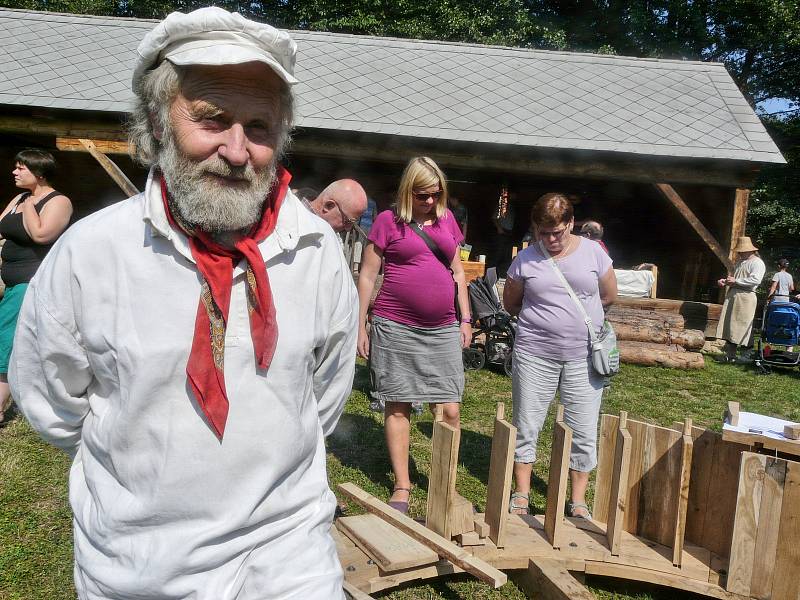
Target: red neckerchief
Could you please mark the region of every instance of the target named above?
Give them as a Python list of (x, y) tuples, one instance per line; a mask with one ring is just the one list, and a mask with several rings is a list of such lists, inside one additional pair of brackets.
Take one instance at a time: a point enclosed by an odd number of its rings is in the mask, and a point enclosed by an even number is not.
[[(230, 303), (234, 267), (243, 257), (247, 263), (247, 299), (251, 333), (258, 369), (269, 368), (277, 344), (278, 330), (274, 305), (266, 266), (257, 244), (262, 241), (274, 231), (280, 207), (285, 196), (292, 175), (281, 166), (277, 167), (277, 183), (266, 200), (260, 223), (254, 225), (249, 234), (236, 242), (234, 250), (216, 243), (208, 233), (198, 230), (189, 232), (189, 246), (202, 278), (201, 294), (196, 317), (193, 341), (186, 369), (188, 379), (198, 403), (205, 414), (214, 432), (221, 441), (223, 436), (229, 408), (224, 376), (225, 334)], [(182, 229), (171, 214), (164, 175), (160, 177), (162, 198), (169, 223), (176, 229)]]

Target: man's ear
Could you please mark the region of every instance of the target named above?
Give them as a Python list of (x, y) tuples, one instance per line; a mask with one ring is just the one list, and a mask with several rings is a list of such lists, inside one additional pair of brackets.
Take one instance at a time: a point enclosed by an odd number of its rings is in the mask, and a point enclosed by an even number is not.
[(151, 113), (148, 118), (150, 123), (154, 138), (160, 142), (162, 142), (164, 133), (159, 120)]

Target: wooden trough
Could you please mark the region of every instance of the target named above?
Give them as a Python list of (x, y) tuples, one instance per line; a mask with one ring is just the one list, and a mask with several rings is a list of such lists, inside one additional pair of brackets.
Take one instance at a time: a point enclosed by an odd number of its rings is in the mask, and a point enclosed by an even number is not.
[(455, 490), (458, 432), (438, 419), (434, 424), (432, 469), (427, 511), (427, 527), (396, 511), (352, 484), (341, 484), (338, 489), (370, 514), (337, 519), (333, 531), (348, 586), (364, 595), (408, 582), (467, 572), (497, 588), (510, 576), (531, 598), (585, 600), (595, 597), (572, 575), (578, 573), (640, 581), (721, 599), (796, 600), (800, 597), (800, 581), (792, 571), (800, 565), (800, 462), (750, 452), (750, 445), (723, 440), (718, 433), (692, 426), (690, 418), (670, 429), (630, 419), (626, 414), (601, 416), (598, 463), (592, 521), (565, 517), (564, 512), (572, 431), (563, 421), (563, 407), (558, 407), (554, 429), (545, 515), (520, 516), (507, 513), (516, 429), (505, 420), (501, 403), (495, 420), (485, 514), (473, 514)]

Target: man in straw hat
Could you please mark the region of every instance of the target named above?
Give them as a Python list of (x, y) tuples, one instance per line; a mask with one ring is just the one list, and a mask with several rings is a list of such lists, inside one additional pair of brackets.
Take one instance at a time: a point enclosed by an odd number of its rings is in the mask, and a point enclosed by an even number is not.
[(724, 360), (735, 361), (738, 347), (751, 347), (752, 328), (757, 302), (755, 291), (765, 276), (766, 266), (757, 253), (758, 248), (753, 245), (749, 237), (744, 236), (739, 238), (735, 250), (737, 257), (733, 276), (718, 280), (718, 285), (727, 289), (721, 317), (717, 329), (717, 338), (726, 339)]
[(84, 219), (59, 241), (31, 283), (20, 317), (10, 376), (13, 392), (30, 423), (49, 441), (74, 456), (70, 477), (70, 501), (74, 513), (75, 581), (79, 599), (342, 599), (342, 572), (329, 530), (336, 503), (327, 483), (324, 438), (336, 425), (352, 384), (355, 351), (356, 291), (333, 231), (288, 192), (290, 175), (278, 162), (291, 128), (295, 43), (287, 33), (214, 7), (187, 14), (173, 13), (144, 36), (132, 81), (137, 103), (131, 129), (138, 157), (151, 166), (145, 192)]

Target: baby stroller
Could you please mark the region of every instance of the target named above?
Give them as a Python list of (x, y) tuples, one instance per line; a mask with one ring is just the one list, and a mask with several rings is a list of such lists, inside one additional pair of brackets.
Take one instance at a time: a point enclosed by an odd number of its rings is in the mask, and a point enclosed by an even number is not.
[(773, 303), (767, 303), (764, 308), (761, 335), (757, 345), (758, 353), (755, 363), (760, 372), (765, 374), (770, 372), (772, 367), (794, 367), (800, 365), (800, 304), (794, 303)]
[(503, 310), (495, 286), (497, 281), (496, 268), (490, 268), (482, 278), (473, 279), (469, 284), (468, 289), (473, 321), (473, 333), (471, 345), (463, 351), (464, 369), (475, 370), (483, 368), (486, 363), (501, 365), (507, 375), (511, 375), (512, 352), (516, 328), (516, 319)]

